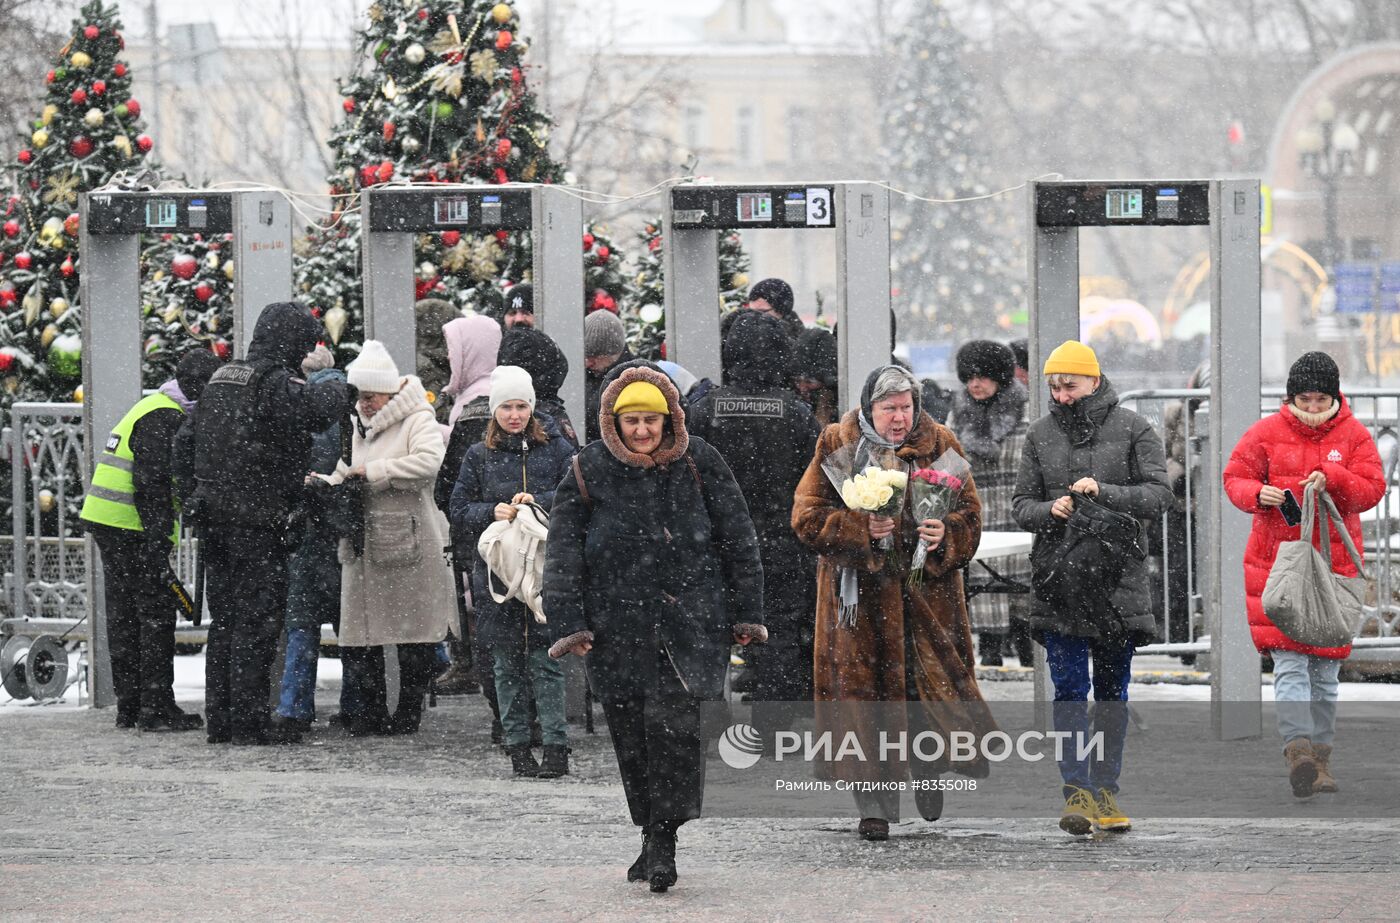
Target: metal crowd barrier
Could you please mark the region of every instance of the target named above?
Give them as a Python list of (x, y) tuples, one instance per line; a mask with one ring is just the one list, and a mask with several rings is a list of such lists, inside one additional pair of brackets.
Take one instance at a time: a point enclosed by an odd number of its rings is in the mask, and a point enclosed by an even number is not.
[[(1179, 509), (1168, 513), (1160, 522), (1161, 552), (1157, 562), (1161, 583), (1161, 604), (1165, 642), (1140, 648), (1139, 653), (1178, 654), (1209, 654), (1210, 642), (1202, 639), (1214, 616), (1198, 581), (1211, 550), (1196, 541), (1198, 527), (1207, 522), (1203, 513), (1211, 502), (1227, 502), (1220, 490), (1218, 474), (1206, 470), (1210, 389), (1144, 389), (1124, 392), (1119, 401), (1149, 419), (1166, 440), (1167, 409), (1175, 404), (1181, 411), (1181, 440), (1183, 445), (1184, 489)], [(1400, 523), (1400, 389), (1360, 388), (1345, 391), (1354, 416), (1369, 429), (1380, 451), (1387, 489), (1376, 509), (1363, 515), (1364, 550), (1376, 600), (1365, 607), (1350, 661), (1400, 665), (1400, 602), (1395, 598), (1396, 582), (1391, 569), (1396, 562), (1399, 538), (1394, 534)], [(1286, 392), (1281, 388), (1268, 388), (1261, 391), (1261, 418), (1276, 412)], [(1172, 566), (1185, 570), (1185, 593), (1172, 593)], [(1171, 541), (1173, 514), (1180, 518), (1177, 525), (1184, 533), (1184, 543)], [(1182, 606), (1186, 610), (1184, 634), (1170, 616)], [(1199, 402), (1194, 413), (1188, 410), (1191, 401)], [(1184, 559), (1173, 559), (1173, 547)]]

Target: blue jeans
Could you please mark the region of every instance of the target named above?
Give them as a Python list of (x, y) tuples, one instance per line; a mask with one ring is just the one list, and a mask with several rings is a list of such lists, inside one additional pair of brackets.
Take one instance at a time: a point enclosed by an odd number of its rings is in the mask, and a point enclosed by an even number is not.
[(1278, 731), (1286, 743), (1298, 738), (1307, 738), (1314, 744), (1331, 745), (1335, 735), (1336, 702), (1338, 697), (1338, 679), (1341, 660), (1275, 649), (1272, 653), (1274, 668), (1274, 693)]
[[(1053, 712), (1056, 731), (1071, 733), (1071, 737), (1063, 741), (1059, 766), (1067, 797), (1071, 786), (1092, 790), (1101, 788), (1117, 793), (1128, 721), (1127, 699), (1134, 645), (1131, 640), (1105, 641), (1046, 632), (1044, 639), (1048, 664), (1055, 690)], [(1090, 752), (1080, 755), (1080, 741), (1090, 743), (1094, 734), (1102, 734), (1101, 748), (1085, 747)], [(1091, 686), (1096, 704), (1091, 716), (1087, 702)]]
[(277, 712), (281, 717), (302, 720), (313, 720), (315, 716), (315, 688), (320, 637), (319, 628), (302, 627), (287, 629), (284, 671), (281, 682), (281, 693)]
[(496, 647), (494, 651), (495, 681), (506, 747), (528, 746), (530, 742), (530, 690), (532, 685), (544, 746), (567, 745), (565, 707), (565, 679), (561, 662), (550, 659), (546, 649), (525, 650), (521, 648)]

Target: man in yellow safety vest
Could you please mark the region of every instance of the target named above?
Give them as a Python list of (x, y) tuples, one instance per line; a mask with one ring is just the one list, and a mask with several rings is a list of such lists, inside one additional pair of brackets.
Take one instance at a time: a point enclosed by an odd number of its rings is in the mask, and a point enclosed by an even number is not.
[(112, 431), (99, 457), (79, 516), (99, 547), (105, 586), (105, 606), (113, 683), (117, 700), (116, 727), (154, 731), (188, 731), (203, 727), (199, 715), (183, 713), (176, 705), (172, 688), (176, 602), (169, 585), (170, 553), (177, 538), (178, 505), (175, 499), (171, 471), (171, 442), (178, 427), (221, 362), (211, 351), (191, 350), (180, 359), (174, 378), (135, 404)]

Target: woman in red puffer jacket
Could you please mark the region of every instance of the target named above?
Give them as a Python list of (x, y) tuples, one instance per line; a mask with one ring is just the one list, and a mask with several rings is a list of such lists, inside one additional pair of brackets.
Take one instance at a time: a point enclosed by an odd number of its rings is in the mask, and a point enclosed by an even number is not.
[[(1359, 514), (1375, 506), (1386, 489), (1379, 455), (1370, 432), (1355, 418), (1340, 391), (1338, 368), (1330, 355), (1309, 351), (1290, 368), (1285, 402), (1278, 412), (1255, 423), (1237, 444), (1223, 473), (1224, 488), (1233, 505), (1255, 516), (1244, 559), (1248, 619), (1256, 648), (1272, 653), (1277, 720), (1294, 795), (1301, 797), (1338, 790), (1330, 769), (1339, 666), (1351, 647), (1318, 648), (1298, 643), (1284, 635), (1264, 613), (1261, 598), (1280, 543), (1300, 539), (1300, 527), (1287, 525), (1278, 507), (1284, 502), (1284, 490), (1291, 490), (1301, 504), (1306, 484), (1325, 489), (1332, 498), (1358, 551), (1363, 543)], [(1335, 573), (1354, 577), (1357, 572), (1340, 537), (1330, 530), (1331, 557)], [(1326, 522), (1325, 509), (1319, 508), (1319, 522)]]

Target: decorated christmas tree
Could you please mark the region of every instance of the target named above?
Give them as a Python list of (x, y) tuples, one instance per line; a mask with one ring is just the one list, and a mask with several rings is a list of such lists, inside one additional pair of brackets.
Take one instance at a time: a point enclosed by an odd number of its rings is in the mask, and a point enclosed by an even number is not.
[(627, 297), (628, 287), (625, 271), (625, 261), (604, 226), (590, 223), (585, 228), (583, 240), (585, 279), (583, 302), (585, 314), (596, 310), (609, 310), (618, 314)]
[(153, 143), (143, 130), (140, 105), (131, 95), (131, 72), (120, 56), (125, 46), (116, 9), (96, 0), (83, 7), (65, 44), (47, 74), (44, 106), (18, 153), (13, 194), (6, 200), (0, 248), (0, 409), (16, 401), (72, 401), (81, 381), (81, 316), (77, 304), (81, 263), (77, 250), (79, 230), (78, 194), (105, 184), (116, 172), (140, 169)]
[[(564, 171), (546, 151), (550, 119), (538, 106), (526, 80), (526, 42), (520, 37), (517, 13), (509, 4), (477, 0), (423, 0), (406, 4), (379, 0), (369, 7), (367, 23), (357, 36), (359, 68), (342, 86), (344, 115), (332, 137), (337, 172), (329, 179), (336, 210), (324, 227), (314, 229), (302, 248), (296, 277), (301, 295), (323, 318), (336, 345), (358, 344), (363, 335), (360, 271), (358, 196), (361, 189), (389, 182), (458, 183), (559, 182)], [(415, 295), (443, 297), (467, 309), (487, 311), (498, 305), (503, 288), (530, 277), (529, 235), (499, 231), (492, 235), (471, 235), (449, 230), (417, 238)]]
[[(905, 336), (974, 337), (1006, 329), (1022, 310), (1024, 267), (1015, 261), (1008, 229), (990, 219), (985, 201), (953, 204), (906, 203), (892, 214), (893, 298)], [(963, 59), (967, 41), (938, 0), (915, 5), (890, 56), (897, 66), (887, 99), (883, 123), (884, 158), (891, 168), (894, 185), (932, 198), (951, 199), (980, 195), (990, 191), (982, 179), (985, 157), (978, 147), (980, 137), (976, 88)]]
[(230, 257), (231, 234), (208, 239), (201, 235), (163, 235), (148, 244), (142, 251), (143, 346), (143, 384), (152, 389), (172, 377), (179, 357), (190, 348), (203, 345), (225, 359), (231, 355), (233, 261)]
[[(662, 220), (658, 217), (647, 222), (639, 236), (640, 244), (631, 289), (623, 313), (629, 349), (637, 356), (652, 359), (660, 359), (665, 337), (664, 296), (664, 274)], [(718, 243), (718, 263), (721, 315), (745, 304), (750, 262), (737, 231), (721, 232)]]

